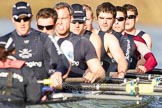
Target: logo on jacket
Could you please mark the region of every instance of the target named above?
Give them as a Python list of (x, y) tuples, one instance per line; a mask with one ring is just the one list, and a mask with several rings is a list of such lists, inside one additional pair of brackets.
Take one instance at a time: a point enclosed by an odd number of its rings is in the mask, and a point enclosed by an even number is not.
[(20, 52), (19, 57), (20, 57), (24, 59), (24, 58), (28, 58), (32, 57), (32, 53), (30, 52), (33, 50), (26, 49), (26, 48), (22, 50), (19, 50), (19, 54)]

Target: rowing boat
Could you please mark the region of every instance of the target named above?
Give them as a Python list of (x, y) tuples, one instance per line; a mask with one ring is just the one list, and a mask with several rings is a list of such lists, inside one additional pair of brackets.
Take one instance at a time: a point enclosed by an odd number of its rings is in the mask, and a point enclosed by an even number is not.
[[(65, 83), (63, 85), (64, 88), (69, 89), (67, 88), (73, 89), (73, 93), (53, 93), (48, 101), (47, 101), (40, 103), (42, 105), (36, 105), (28, 106), (28, 108), (32, 107), (30, 108), (36, 107), (34, 108), (43, 107), (47, 108), (52, 107), (52, 108), (59, 107), (63, 107), (61, 108), (68, 107), (81, 107), (79, 108), (88, 107), (92, 107), (96, 108), (100, 107), (117, 108), (127, 108), (131, 107), (136, 108), (143, 107), (147, 105), (152, 102), (157, 101), (162, 94), (161, 91), (162, 91), (162, 87), (159, 80), (157, 81), (159, 85), (159, 86), (154, 82), (155, 83), (151, 83), (157, 78), (161, 78), (160, 75), (155, 74), (150, 77), (148, 73), (148, 75), (141, 75), (141, 77), (136, 74), (133, 75), (136, 77), (131, 78), (127, 78), (127, 82), (125, 79), (113, 79), (109, 78), (105, 79), (106, 83), (103, 84), (99, 83), (90, 84), (80, 83), (83, 79), (82, 78), (74, 79), (66, 79)], [(146, 87), (147, 84), (152, 87), (153, 91), (152, 90), (146, 93), (131, 93), (130, 87), (128, 91), (126, 91), (126, 85), (129, 84), (135, 83), (138, 81), (138, 85), (142, 84)], [(136, 80), (138, 79), (137, 78), (142, 80)], [(140, 89), (140, 85), (139, 88), (137, 89)]]

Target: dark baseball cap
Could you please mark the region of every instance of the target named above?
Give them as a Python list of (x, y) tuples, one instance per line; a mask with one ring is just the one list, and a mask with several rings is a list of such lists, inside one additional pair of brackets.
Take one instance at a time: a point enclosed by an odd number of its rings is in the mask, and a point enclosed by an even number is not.
[(75, 21), (86, 21), (86, 11), (82, 5), (78, 4), (73, 4), (71, 5), (73, 12), (73, 16)]
[(18, 2), (13, 6), (12, 15), (15, 19), (17, 19), (21, 16), (24, 15), (30, 17), (32, 16), (32, 13), (30, 5), (26, 2), (21, 1), (19, 2)]

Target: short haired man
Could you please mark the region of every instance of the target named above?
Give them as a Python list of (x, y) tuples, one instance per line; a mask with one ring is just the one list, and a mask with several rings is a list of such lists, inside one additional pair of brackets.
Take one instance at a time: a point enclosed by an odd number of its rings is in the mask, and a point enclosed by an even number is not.
[(86, 16), (86, 11), (82, 5), (78, 4), (72, 4), (71, 6), (73, 10), (73, 14), (72, 21), (70, 24), (70, 31), (81, 36), (85, 37), (90, 40), (94, 47), (96, 51), (98, 57), (100, 60), (101, 52), (101, 41), (100, 37), (96, 34), (86, 29), (85, 28), (87, 19)]
[[(142, 37), (145, 41), (147, 45), (150, 50), (152, 49), (152, 40), (150, 35), (141, 30), (139, 30), (136, 28), (136, 24), (139, 18), (138, 15), (138, 11), (136, 7), (134, 5), (130, 4), (124, 4), (123, 6), (127, 12), (127, 19), (125, 25), (125, 32), (132, 35), (137, 36), (138, 36)], [(143, 58), (139, 60), (138, 63), (138, 64), (142, 64), (142, 66), (145, 62), (145, 61)]]
[(94, 29), (93, 24), (94, 16), (92, 8), (87, 4), (83, 4), (83, 6), (86, 11), (86, 27), (85, 28), (90, 31), (93, 32), (97, 29)]
[(39, 31), (46, 33), (52, 36), (54, 35), (56, 20), (57, 22), (57, 12), (51, 8), (41, 8), (36, 15), (37, 27)]
[(17, 51), (16, 52), (15, 57), (20, 60), (24, 60), (26, 61), (26, 65), (34, 71), (37, 78), (38, 79), (42, 79), (47, 78), (50, 76), (49, 72), (52, 72), (57, 68), (58, 56), (57, 52), (55, 47), (50, 39), (47, 34), (40, 32), (32, 28), (31, 27), (32, 16), (32, 11), (30, 6), (29, 3), (21, 1), (16, 3), (15, 3), (12, 10), (12, 21), (15, 26), (15, 30), (2, 37), (2, 39), (6, 41), (11, 37), (12, 37)]
[[(130, 54), (131, 58), (129, 62), (130, 62), (130, 67), (129, 65), (128, 69), (137, 69), (137, 72), (140, 73), (144, 73), (152, 70), (157, 64), (157, 62), (153, 54), (147, 46), (143, 39), (139, 36), (135, 36), (128, 34), (124, 32), (125, 28), (125, 26), (127, 14), (126, 10), (122, 7), (120, 6), (116, 6), (116, 19), (113, 25), (113, 30), (117, 31), (117, 32), (121, 33), (129, 38), (129, 40), (128, 40), (130, 44), (129, 48), (131, 49), (131, 53)], [(140, 56), (143, 56), (146, 61), (147, 62), (143, 65), (137, 65), (136, 67), (136, 62), (139, 60)], [(149, 62), (151, 63), (148, 63)]]
[[(68, 44), (72, 44), (74, 48), (74, 58), (75, 59), (71, 60), (72, 64), (72, 68), (75, 67), (79, 68), (85, 72), (83, 73), (79, 73), (79, 71), (73, 71), (73, 69), (71, 69), (71, 71), (68, 76), (71, 77), (81, 77), (81, 76), (85, 78), (85, 82), (91, 82), (91, 83), (99, 79), (100, 80), (104, 78), (105, 76), (104, 70), (100, 64), (99, 60), (97, 58), (94, 47), (93, 46), (90, 41), (85, 38), (82, 38), (82, 37), (71, 32), (70, 31), (70, 24), (72, 16), (72, 10), (69, 4), (68, 4), (64, 2), (60, 2), (55, 5), (54, 8), (57, 12), (58, 16), (58, 19), (56, 23), (56, 36), (59, 37), (58, 44), (61, 46), (66, 43), (68, 42)], [(85, 71), (88, 67), (89, 71)], [(94, 63), (95, 61), (95, 65)], [(55, 77), (54, 75), (53, 77)]]
[[(107, 75), (109, 75), (109, 72), (114, 72), (117, 68), (118, 74), (117, 72), (117, 77), (123, 78), (124, 77), (127, 70), (128, 64), (126, 60), (123, 52), (120, 46), (118, 39), (112, 34), (113, 30), (112, 31), (112, 26), (115, 20), (116, 13), (115, 6), (109, 2), (105, 2), (97, 6), (96, 12), (97, 18), (98, 23), (100, 30), (98, 33), (98, 34), (101, 38), (102, 42), (101, 57), (102, 63), (103, 61), (103, 66), (105, 70), (106, 72), (107, 70)], [(116, 65), (117, 62), (117, 67)]]

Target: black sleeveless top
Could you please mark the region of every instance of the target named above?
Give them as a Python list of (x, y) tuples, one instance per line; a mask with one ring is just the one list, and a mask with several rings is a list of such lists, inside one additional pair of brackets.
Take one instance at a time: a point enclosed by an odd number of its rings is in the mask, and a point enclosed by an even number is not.
[[(131, 63), (129, 63), (131, 60), (131, 55), (133, 54), (134, 48), (133, 50), (134, 46), (133, 42), (133, 38), (132, 36), (128, 37), (124, 36), (120, 33), (117, 32), (113, 30), (112, 33), (119, 41), (120, 46), (125, 56), (128, 63), (129, 64)], [(102, 43), (101, 55), (101, 59), (103, 62), (103, 66), (105, 70), (105, 71), (109, 72), (118, 71), (117, 69), (117, 65), (116, 61), (112, 58), (109, 57), (106, 52), (104, 46), (104, 37), (105, 33), (103, 31), (99, 31), (98, 35), (101, 37)]]

